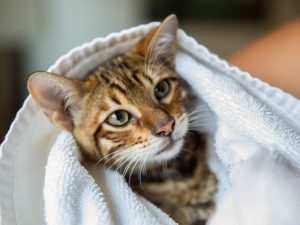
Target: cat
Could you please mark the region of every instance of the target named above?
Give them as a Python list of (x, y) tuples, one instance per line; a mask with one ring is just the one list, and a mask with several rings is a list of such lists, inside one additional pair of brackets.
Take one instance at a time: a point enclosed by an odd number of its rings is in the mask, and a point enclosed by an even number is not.
[(178, 21), (175, 15), (170, 15), (160, 25), (139, 41), (129, 50), (122, 55), (117, 56), (95, 70), (83, 81), (69, 78), (46, 72), (37, 72), (31, 75), (28, 81), (28, 89), (33, 99), (40, 107), (53, 124), (72, 133), (78, 144), (83, 156), (83, 160), (93, 161), (122, 172), (125, 178), (134, 191), (156, 205), (164, 211), (180, 225), (188, 225), (205, 224), (215, 207), (215, 195), (217, 188), (217, 179), (208, 167), (206, 158), (205, 135), (198, 132), (190, 130), (193, 114), (188, 112), (188, 107), (192, 107), (193, 99), (191, 92), (182, 79), (176, 74), (174, 58), (176, 51)]

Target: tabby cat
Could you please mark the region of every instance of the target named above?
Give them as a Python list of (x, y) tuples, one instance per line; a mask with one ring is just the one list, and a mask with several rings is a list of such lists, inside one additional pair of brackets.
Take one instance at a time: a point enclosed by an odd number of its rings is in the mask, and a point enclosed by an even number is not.
[(83, 81), (73, 79), (45, 72), (38, 72), (33, 74), (28, 81), (28, 88), (33, 98), (48, 117), (52, 123), (72, 133), (79, 145), (85, 160), (91, 160), (122, 172), (133, 190), (159, 207), (181, 225), (204, 224), (213, 211), (217, 182), (215, 177), (206, 164), (205, 135), (190, 130), (192, 114), (187, 111), (187, 103), (193, 103), (187, 87), (175, 72), (174, 59), (176, 49), (178, 21), (175, 15), (171, 15), (123, 55), (117, 56), (95, 70)]

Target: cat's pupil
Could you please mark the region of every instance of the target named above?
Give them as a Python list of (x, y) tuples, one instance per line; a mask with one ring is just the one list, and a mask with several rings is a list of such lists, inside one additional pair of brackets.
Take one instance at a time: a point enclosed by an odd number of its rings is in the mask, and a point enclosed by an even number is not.
[(169, 92), (170, 87), (169, 86), (169, 82), (167, 80), (163, 80), (157, 84), (154, 91), (155, 91), (155, 96), (159, 99), (160, 99), (166, 96)]
[(130, 117), (129, 113), (127, 111), (123, 110), (118, 110), (113, 113), (108, 117), (107, 122), (111, 125), (116, 126), (120, 126), (124, 125), (129, 121)]
[(125, 121), (125, 117), (124, 114), (119, 111), (116, 112), (112, 115), (116, 118), (115, 119), (121, 122), (124, 122)]

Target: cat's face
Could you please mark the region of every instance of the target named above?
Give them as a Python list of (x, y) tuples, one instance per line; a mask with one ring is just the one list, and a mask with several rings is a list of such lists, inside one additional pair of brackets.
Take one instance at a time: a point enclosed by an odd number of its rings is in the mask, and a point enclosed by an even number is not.
[(179, 152), (182, 146), (184, 137), (187, 130), (188, 122), (182, 100), (183, 94), (178, 77), (171, 66), (155, 62), (148, 64), (143, 56), (138, 56), (133, 53), (115, 59), (108, 65), (99, 69), (90, 79), (85, 82), (84, 86), (86, 86), (85, 95), (81, 104), (82, 108), (76, 114), (75, 126), (73, 132), (78, 141), (84, 148), (91, 149), (96, 145), (99, 157), (105, 157), (112, 162), (119, 159), (121, 163), (126, 160), (131, 161), (135, 161), (160, 162), (175, 157)]
[(115, 58), (105, 65), (101, 67), (85, 81), (78, 81), (47, 73), (39, 73), (32, 76), (28, 83), (29, 90), (33, 97), (53, 123), (72, 132), (85, 153), (90, 157), (97, 160), (102, 159), (118, 166), (144, 164), (151, 162), (161, 162), (175, 157), (181, 150), (188, 126), (188, 119), (183, 104), (183, 91), (180, 86), (179, 79), (174, 70), (174, 59), (176, 48), (176, 41), (177, 21), (176, 17), (170, 16), (160, 26), (149, 34), (124, 55)]

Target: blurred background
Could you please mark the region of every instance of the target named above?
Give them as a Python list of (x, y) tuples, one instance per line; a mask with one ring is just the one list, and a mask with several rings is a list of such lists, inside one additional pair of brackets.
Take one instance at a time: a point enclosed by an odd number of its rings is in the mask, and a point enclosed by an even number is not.
[(26, 80), (32, 72), (40, 70), (47, 70), (58, 58), (72, 48), (97, 37), (104, 36), (112, 32), (155, 20), (160, 20), (171, 13), (176, 13), (179, 19), (181, 28), (207, 47), (212, 51), (225, 58), (241, 47), (282, 23), (300, 15), (300, 0), (294, 0), (168, 0), (47, 0), (0, 0), (0, 139), (0, 144), (6, 132), (17, 111), (28, 94), (26, 88)]

